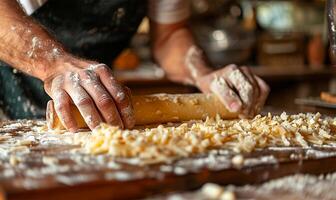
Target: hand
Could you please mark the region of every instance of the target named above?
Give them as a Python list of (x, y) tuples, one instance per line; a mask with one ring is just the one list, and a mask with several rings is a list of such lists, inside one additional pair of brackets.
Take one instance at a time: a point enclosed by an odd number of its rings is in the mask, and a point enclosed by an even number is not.
[(71, 104), (75, 104), (91, 130), (103, 122), (123, 128), (132, 128), (135, 124), (133, 109), (131, 102), (131, 97), (129, 89), (118, 83), (112, 75), (111, 71), (106, 65), (93, 62), (76, 59), (71, 59), (60, 63), (56, 69), (57, 73), (45, 80), (44, 84), (46, 91), (54, 101), (55, 109), (64, 126), (71, 132), (76, 132), (78, 129), (76, 122), (71, 113)]
[(196, 79), (196, 83), (202, 92), (208, 93), (211, 92), (217, 95), (226, 107), (230, 112), (236, 112), (240, 113), (240, 118), (249, 118), (254, 116), (259, 113), (263, 106), (266, 100), (270, 90), (267, 84), (261, 79), (253, 74), (248, 67), (238, 67), (235, 65), (229, 65), (222, 69), (200, 77)]

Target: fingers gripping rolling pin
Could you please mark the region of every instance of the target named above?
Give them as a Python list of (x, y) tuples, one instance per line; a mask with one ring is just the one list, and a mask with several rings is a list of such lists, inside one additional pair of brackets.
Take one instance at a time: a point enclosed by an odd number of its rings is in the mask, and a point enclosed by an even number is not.
[[(229, 112), (216, 96), (211, 94), (181, 94), (177, 95), (167, 94), (154, 94), (156, 95), (133, 96), (132, 99), (134, 110), (136, 125), (142, 125), (184, 121), (206, 119), (206, 117), (214, 117), (218, 114), (224, 119), (233, 119), (238, 117), (238, 114)], [(47, 121), (49, 129), (56, 129), (60, 130), (65, 129), (57, 115), (52, 102), (47, 105)], [(77, 108), (73, 104), (72, 110), (72, 114), (76, 120), (77, 124), (79, 128), (88, 128), (83, 118)]]

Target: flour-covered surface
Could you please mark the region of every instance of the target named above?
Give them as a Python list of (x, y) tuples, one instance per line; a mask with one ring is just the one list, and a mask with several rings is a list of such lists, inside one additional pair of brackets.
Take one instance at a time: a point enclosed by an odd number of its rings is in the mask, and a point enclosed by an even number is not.
[(110, 154), (90, 154), (86, 148), (82, 148), (77, 141), (82, 141), (84, 137), (90, 138), (91, 132), (83, 132), (75, 134), (64, 132), (51, 132), (47, 130), (44, 121), (14, 121), (12, 122), (2, 122), (0, 128), (0, 186), (8, 199), (55, 199), (59, 198), (70, 199), (85, 197), (84, 199), (128, 199), (144, 197), (165, 192), (180, 191), (198, 188), (205, 183), (210, 182), (225, 184), (236, 184), (259, 183), (271, 179), (294, 173), (328, 173), (336, 170), (336, 148), (332, 142), (318, 146), (294, 147), (267, 147), (263, 149), (257, 148), (250, 152), (237, 152), (225, 149), (214, 149), (174, 160), (152, 164), (142, 162), (140, 158), (115, 157)]
[(334, 200), (336, 196), (336, 173), (330, 173), (330, 174), (315, 176), (317, 175), (298, 174), (273, 180), (257, 185), (235, 186), (231, 185), (227, 186), (221, 186), (217, 184), (209, 183), (203, 185), (201, 189), (196, 190), (192, 192), (188, 192), (172, 193), (167, 195), (148, 198), (146, 200), (191, 200), (189, 199), (198, 200), (270, 200), (268, 199), (277, 200), (281, 200), (285, 199), (290, 200)]
[(305, 114), (289, 115), (283, 113), (278, 116), (269, 114), (266, 116), (259, 115), (252, 119), (228, 120), (223, 120), (218, 116), (214, 119), (209, 117), (204, 121), (190, 121), (174, 126), (162, 125), (152, 128), (146, 128), (138, 130), (122, 130), (117, 127), (102, 124), (101, 126), (93, 130), (92, 134), (81, 137), (75, 137), (75, 141), (80, 144), (86, 149), (88, 153), (97, 154), (109, 154), (116, 157), (137, 157), (144, 163), (160, 163), (188, 157), (207, 152), (214, 149), (224, 149), (238, 153), (248, 153), (260, 148), (264, 149), (268, 147), (309, 147), (314, 145), (319, 146), (333, 146), (336, 140), (336, 119), (328, 117), (322, 117), (320, 113), (312, 114)]

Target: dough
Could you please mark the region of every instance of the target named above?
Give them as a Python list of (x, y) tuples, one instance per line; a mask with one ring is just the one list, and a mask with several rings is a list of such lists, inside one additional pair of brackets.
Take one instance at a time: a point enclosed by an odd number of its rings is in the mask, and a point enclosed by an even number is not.
[(315, 114), (309, 114), (287, 115), (284, 113), (279, 116), (257, 116), (251, 120), (223, 120), (218, 116), (216, 119), (210, 118), (204, 121), (197, 121), (185, 123), (175, 126), (166, 126), (160, 125), (155, 128), (147, 128), (139, 130), (122, 130), (115, 127), (104, 124), (97, 128), (90, 134), (83, 137), (76, 137), (76, 143), (81, 144), (87, 153), (96, 154), (109, 154), (115, 157), (137, 158), (146, 163), (166, 162), (188, 156), (207, 152), (214, 149), (224, 149), (233, 151), (239, 153), (251, 152), (257, 148), (294, 146), (305, 147), (313, 145), (326, 145), (334, 143), (336, 136), (335, 119), (331, 118), (327, 118), (323, 119), (319, 113)]

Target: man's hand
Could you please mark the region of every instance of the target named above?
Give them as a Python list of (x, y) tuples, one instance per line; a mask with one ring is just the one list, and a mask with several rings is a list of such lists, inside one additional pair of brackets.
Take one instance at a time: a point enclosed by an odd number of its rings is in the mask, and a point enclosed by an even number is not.
[(239, 113), (241, 118), (251, 117), (260, 112), (265, 102), (269, 92), (269, 88), (265, 82), (258, 77), (252, 74), (248, 67), (238, 67), (234, 65), (230, 65), (220, 70), (216, 71), (212, 70), (204, 52), (196, 45), (192, 35), (186, 25), (186, 21), (182, 21), (174, 24), (160, 24), (153, 22), (151, 27), (153, 39), (153, 53), (156, 60), (165, 71), (168, 78), (173, 81), (191, 85), (198, 87), (203, 93), (214, 93), (218, 96), (229, 111)]
[(200, 77), (196, 78), (196, 84), (202, 92), (209, 93), (211, 92), (217, 95), (229, 111), (241, 113), (240, 117), (245, 118), (252, 117), (260, 112), (266, 100), (270, 90), (267, 84), (261, 79), (253, 74), (248, 67), (238, 67), (235, 65), (229, 65), (222, 69)]
[(70, 104), (75, 104), (90, 128), (93, 129), (102, 122), (104, 122), (124, 128), (130, 128), (135, 125), (131, 101), (130, 92), (115, 80), (109, 68), (102, 64), (80, 59), (73, 56), (66, 51), (62, 44), (58, 43), (47, 31), (24, 13), (17, 1), (9, 0), (0, 0), (0, 59), (18, 69), (43, 81), (45, 85), (45, 89), (54, 101), (55, 109), (63, 124), (70, 131), (75, 132), (78, 128), (75, 120), (71, 114)]
[(135, 124), (133, 111), (129, 89), (118, 83), (113, 76), (110, 69), (106, 65), (77, 59), (70, 59), (65, 62), (61, 62), (60, 65), (61, 70), (54, 70), (58, 72), (45, 80), (45, 89), (54, 101), (55, 109), (63, 124), (66, 128), (72, 132), (76, 132), (78, 128), (75, 120), (71, 114), (71, 104), (75, 104), (85, 120), (90, 129), (94, 128), (102, 122), (105, 122), (123, 128), (131, 128)]

